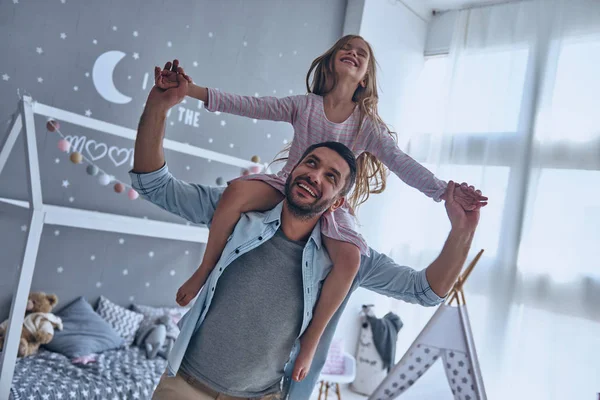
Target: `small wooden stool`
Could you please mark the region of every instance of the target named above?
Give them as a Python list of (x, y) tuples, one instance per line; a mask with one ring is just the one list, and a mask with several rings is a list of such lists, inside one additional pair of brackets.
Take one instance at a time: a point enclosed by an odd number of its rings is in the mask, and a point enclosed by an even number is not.
[[(335, 383), (331, 382), (321, 381), (319, 392), (318, 400), (323, 400), (327, 400), (328, 396), (328, 392), (330, 388), (335, 388), (338, 400), (341, 400), (341, 395), (339, 383)], [(323, 399), (321, 397), (323, 393), (323, 392), (324, 387), (325, 388), (324, 397)]]

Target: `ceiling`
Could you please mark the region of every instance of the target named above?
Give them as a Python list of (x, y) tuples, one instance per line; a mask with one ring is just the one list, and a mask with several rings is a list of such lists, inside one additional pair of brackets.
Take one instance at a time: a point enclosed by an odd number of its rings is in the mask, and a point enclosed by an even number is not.
[(495, 4), (512, 1), (519, 1), (517, 0), (395, 0), (403, 4), (413, 12), (421, 17), (425, 21), (431, 20), (432, 14), (432, 10), (442, 11), (460, 9), (466, 8), (471, 6)]
[(422, 0), (427, 6), (433, 9), (442, 10), (455, 9), (459, 9), (474, 5), (484, 5), (487, 3), (498, 3), (502, 1), (496, 0)]

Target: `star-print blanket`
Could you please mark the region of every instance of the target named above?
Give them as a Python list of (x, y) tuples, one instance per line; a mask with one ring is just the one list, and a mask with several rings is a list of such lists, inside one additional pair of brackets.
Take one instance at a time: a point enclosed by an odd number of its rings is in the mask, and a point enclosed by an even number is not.
[(19, 359), (16, 366), (11, 391), (11, 400), (38, 400), (101, 399), (150, 399), (154, 389), (166, 367), (166, 360), (162, 358), (147, 359), (144, 351), (136, 346), (124, 349), (108, 351), (98, 355), (97, 362), (85, 364), (74, 364), (66, 357), (57, 353), (41, 350), (35, 355)]

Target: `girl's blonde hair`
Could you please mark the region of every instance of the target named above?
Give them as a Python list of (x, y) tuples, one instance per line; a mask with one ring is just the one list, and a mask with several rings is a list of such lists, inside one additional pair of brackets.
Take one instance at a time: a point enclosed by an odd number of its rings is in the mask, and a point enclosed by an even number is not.
[[(353, 39), (362, 39), (369, 49), (369, 59), (366, 73), (363, 79), (365, 86), (359, 85), (355, 91), (352, 100), (359, 106), (360, 118), (357, 134), (351, 146), (353, 151), (365, 117), (369, 117), (376, 127), (385, 127), (386, 131), (396, 140), (396, 134), (389, 130), (377, 112), (378, 95), (376, 79), (376, 62), (372, 48), (368, 42), (358, 35), (346, 35), (338, 40), (332, 47), (312, 62), (306, 77), (306, 85), (308, 93), (324, 96), (335, 88), (337, 81), (335, 70), (334, 58), (337, 52)], [(348, 199), (349, 205), (355, 209), (369, 199), (370, 194), (377, 194), (382, 192), (386, 189), (387, 171), (385, 165), (369, 152), (363, 152), (357, 159), (357, 168), (356, 185)], [(289, 151), (290, 143), (278, 155), (282, 155)], [(279, 161), (287, 159), (283, 157), (274, 161)]]

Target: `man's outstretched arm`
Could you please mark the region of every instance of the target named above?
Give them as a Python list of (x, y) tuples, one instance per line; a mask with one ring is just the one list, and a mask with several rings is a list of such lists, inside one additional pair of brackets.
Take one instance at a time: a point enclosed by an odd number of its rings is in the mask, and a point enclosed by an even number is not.
[[(133, 188), (137, 190), (143, 198), (168, 211), (194, 223), (209, 224), (212, 218), (223, 189), (188, 183), (177, 179), (170, 174), (165, 162), (163, 144), (167, 111), (182, 100), (185, 96), (186, 88), (189, 82), (184, 77), (183, 69), (179, 68), (179, 73), (174, 72), (180, 86), (165, 90), (161, 89), (155, 85), (150, 92), (138, 128), (135, 145), (134, 160), (134, 166), (130, 176)], [(155, 81), (162, 79), (161, 70), (157, 67), (155, 71)], [(171, 69), (171, 63), (167, 63), (165, 69)], [(173, 65), (173, 69), (177, 69), (177, 65)]]
[(464, 211), (461, 206), (454, 201), (454, 182), (450, 181), (446, 192), (447, 196), (445, 205), (451, 224), (451, 230), (439, 255), (425, 270), (417, 271), (409, 267), (399, 265), (387, 256), (374, 252), (370, 259), (364, 259), (359, 272), (360, 285), (375, 292), (409, 302), (429, 306), (438, 305), (452, 288), (458, 277), (468, 255), (479, 219), (480, 207), (473, 211)]

